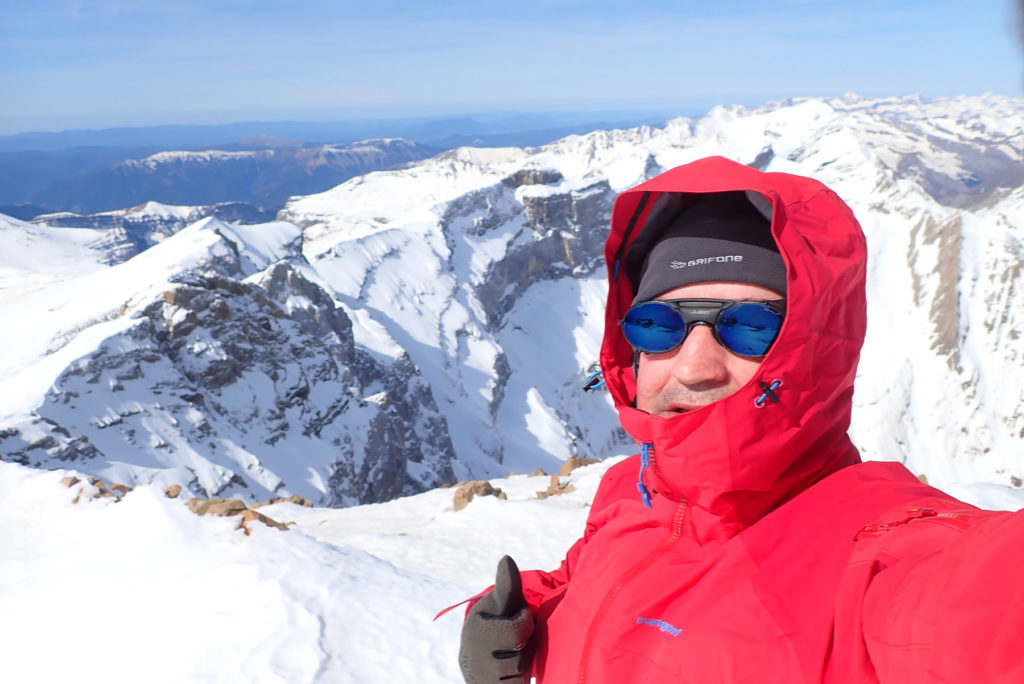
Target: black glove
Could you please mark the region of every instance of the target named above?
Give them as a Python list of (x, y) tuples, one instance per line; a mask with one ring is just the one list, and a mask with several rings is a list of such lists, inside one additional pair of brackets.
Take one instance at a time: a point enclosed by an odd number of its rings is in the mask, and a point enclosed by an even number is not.
[(469, 612), (462, 629), (459, 663), (467, 684), (489, 684), (498, 682), (529, 683), (534, 649), (533, 639), (534, 619), (523, 595), (520, 575), (514, 560), (505, 555), (498, 563), (494, 588), (479, 599)]

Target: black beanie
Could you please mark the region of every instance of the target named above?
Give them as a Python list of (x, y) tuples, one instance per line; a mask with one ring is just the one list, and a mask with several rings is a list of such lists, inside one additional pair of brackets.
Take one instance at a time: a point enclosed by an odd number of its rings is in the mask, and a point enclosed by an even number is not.
[[(643, 234), (631, 248), (626, 260), (626, 266), (637, 289), (633, 304), (652, 299), (665, 292), (684, 285), (713, 281), (742, 282), (764, 286), (784, 296), (786, 292), (786, 272), (784, 263), (770, 232), (770, 222), (742, 191), (690, 195), (677, 195), (653, 210)], [(770, 207), (765, 199), (764, 209), (770, 216)]]

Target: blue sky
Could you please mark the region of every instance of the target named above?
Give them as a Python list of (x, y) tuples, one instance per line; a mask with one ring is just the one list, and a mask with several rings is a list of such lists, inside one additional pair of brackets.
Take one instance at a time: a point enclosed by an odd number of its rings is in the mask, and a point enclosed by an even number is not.
[(716, 104), (755, 104), (790, 97), (839, 95), (848, 92), (871, 96), (919, 94), (926, 97), (991, 92), (1017, 96), (1024, 94), (1024, 52), (1018, 40), (1014, 0), (691, 0), (626, 2), (570, 0), (463, 1), (359, 0), (5, 0), (0, 6), (0, 134), (41, 130), (264, 120), (326, 120), (507, 111), (640, 112), (662, 115), (697, 114)]

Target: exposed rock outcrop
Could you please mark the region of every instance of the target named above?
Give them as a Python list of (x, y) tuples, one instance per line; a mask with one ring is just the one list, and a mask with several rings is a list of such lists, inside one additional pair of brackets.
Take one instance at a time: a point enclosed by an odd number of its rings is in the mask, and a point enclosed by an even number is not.
[(474, 497), (481, 496), (493, 496), (502, 500), (506, 500), (507, 496), (500, 488), (496, 488), (487, 481), (482, 480), (468, 482), (457, 487), (453, 499), (455, 511), (459, 511), (465, 508)]

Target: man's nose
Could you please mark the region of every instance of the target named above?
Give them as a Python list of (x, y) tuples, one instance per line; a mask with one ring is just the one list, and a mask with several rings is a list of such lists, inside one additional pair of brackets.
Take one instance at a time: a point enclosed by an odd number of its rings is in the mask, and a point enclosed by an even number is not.
[(704, 385), (715, 386), (728, 382), (729, 374), (726, 362), (729, 352), (716, 341), (710, 326), (699, 324), (693, 326), (683, 343), (677, 350), (673, 363), (672, 375), (677, 381), (689, 387), (698, 387)]

